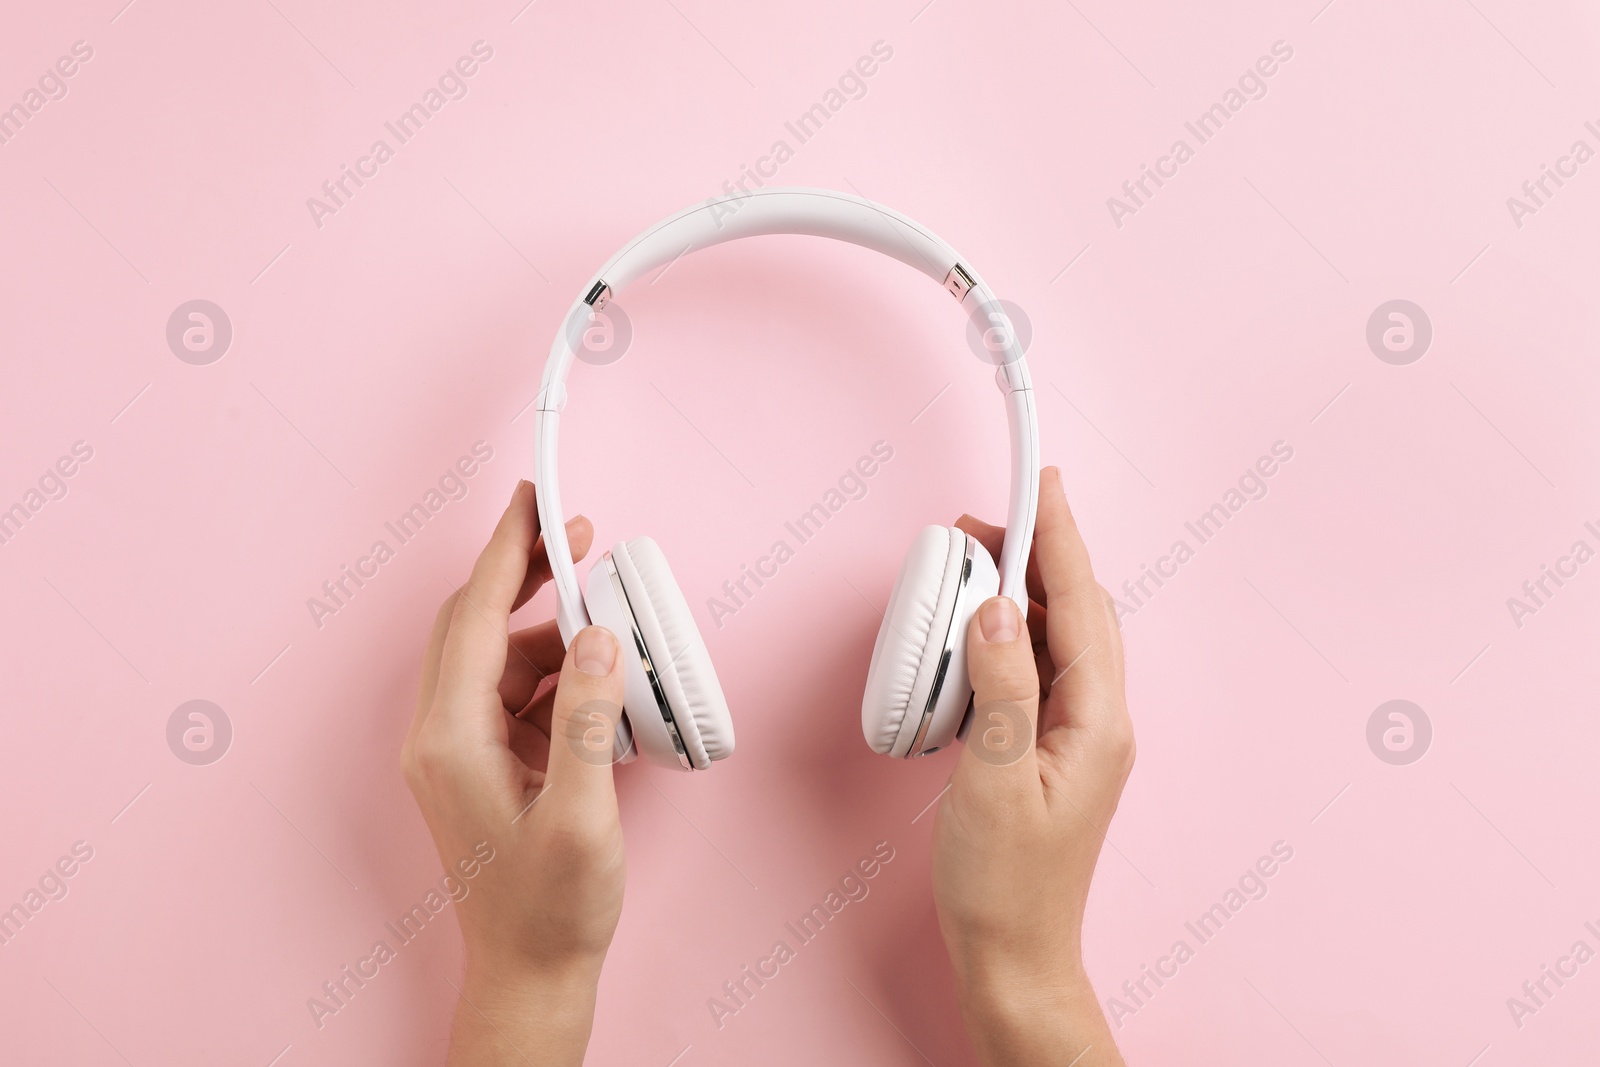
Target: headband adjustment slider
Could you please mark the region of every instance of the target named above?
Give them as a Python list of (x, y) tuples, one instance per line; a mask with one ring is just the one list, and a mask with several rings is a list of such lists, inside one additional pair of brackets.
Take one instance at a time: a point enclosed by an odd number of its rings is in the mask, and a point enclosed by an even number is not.
[(602, 280), (597, 280), (584, 298), (584, 302), (592, 307), (595, 312), (602, 311), (610, 299), (612, 294), (609, 285)]
[(952, 267), (943, 283), (943, 287), (959, 301), (963, 299), (974, 283), (972, 277), (958, 261)]
[(536, 398), (536, 411), (547, 415), (552, 414), (559, 415), (565, 408), (567, 401), (567, 391), (564, 382), (555, 382), (541, 389)]

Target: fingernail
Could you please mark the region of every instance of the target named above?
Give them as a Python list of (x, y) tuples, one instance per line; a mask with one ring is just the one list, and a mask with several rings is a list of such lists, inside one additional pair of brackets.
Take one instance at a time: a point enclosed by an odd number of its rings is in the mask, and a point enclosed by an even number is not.
[(511, 497), (512, 502), (516, 501), (529, 483), (524, 479), (519, 479), (513, 490)]
[(591, 626), (581, 630), (574, 640), (572, 652), (574, 665), (580, 671), (587, 674), (600, 676), (609, 675), (615, 662), (617, 647), (616, 640), (609, 630), (598, 626)]
[(983, 605), (979, 615), (981, 631), (985, 639), (992, 643), (1007, 643), (1016, 639), (1020, 631), (1019, 613), (1016, 604), (1008, 597), (994, 597)]

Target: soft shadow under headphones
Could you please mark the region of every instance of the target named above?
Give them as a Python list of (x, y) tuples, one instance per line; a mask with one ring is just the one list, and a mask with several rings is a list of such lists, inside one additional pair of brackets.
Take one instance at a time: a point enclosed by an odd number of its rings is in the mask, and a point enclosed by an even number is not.
[(703, 770), (734, 752), (733, 721), (703, 639), (659, 546), (649, 536), (619, 541), (592, 566), (582, 596), (566, 536), (557, 476), (557, 441), (567, 373), (575, 357), (569, 323), (586, 322), (630, 282), (688, 252), (738, 238), (771, 234), (803, 234), (827, 237), (870, 248), (906, 263), (941, 283), (964, 307), (981, 334), (998, 339), (996, 382), (1006, 400), (1011, 444), (1011, 482), (1006, 533), (998, 567), (985, 548), (960, 529), (929, 525), (918, 534), (899, 572), (874, 648), (862, 701), (862, 728), (867, 743), (878, 753), (906, 759), (931, 754), (964, 734), (972, 697), (965, 652), (969, 622), (981, 603), (1000, 592), (1012, 598), (1026, 617), (1025, 564), (1035, 524), (1038, 474), (1038, 437), (1031, 382), (1015, 330), (994, 294), (947, 244), (905, 216), (870, 201), (830, 190), (791, 188), (758, 191), (709, 201), (670, 216), (630, 242), (604, 265), (564, 321), (552, 345), (536, 403), (534, 460), (539, 516), (556, 592), (558, 628), (566, 644), (590, 622), (610, 628), (620, 642), (625, 663), (625, 705), (615, 738), (615, 758), (626, 762), (640, 752), (653, 763), (682, 770)]

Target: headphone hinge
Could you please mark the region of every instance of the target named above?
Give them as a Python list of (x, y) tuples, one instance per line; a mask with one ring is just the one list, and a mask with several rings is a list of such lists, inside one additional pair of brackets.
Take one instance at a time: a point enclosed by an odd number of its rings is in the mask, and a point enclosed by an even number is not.
[(949, 292), (960, 302), (974, 285), (973, 279), (963, 266), (958, 261), (952, 267), (943, 283), (943, 287)]

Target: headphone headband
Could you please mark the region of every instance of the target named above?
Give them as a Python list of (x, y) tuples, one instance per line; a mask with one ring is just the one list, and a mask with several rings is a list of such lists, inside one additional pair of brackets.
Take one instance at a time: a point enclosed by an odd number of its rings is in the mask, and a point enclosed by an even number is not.
[(690, 252), (743, 237), (774, 234), (802, 234), (832, 238), (872, 249), (908, 264), (937, 281), (960, 302), (982, 334), (997, 327), (1004, 342), (1003, 357), (994, 379), (1006, 400), (1011, 444), (1011, 479), (1006, 536), (998, 564), (1002, 594), (1012, 598), (1026, 616), (1028, 601), (1024, 578), (1026, 559), (1033, 539), (1038, 483), (1038, 434), (1031, 381), (1015, 329), (991, 290), (950, 246), (906, 216), (871, 201), (830, 190), (783, 187), (713, 199), (668, 217), (629, 242), (605, 264), (571, 307), (553, 341), (536, 402), (534, 461), (541, 527), (556, 589), (558, 627), (566, 643), (589, 621), (566, 537), (557, 476), (559, 423), (566, 399), (565, 378), (574, 359), (566, 326), (578, 315), (599, 310), (633, 280)]

